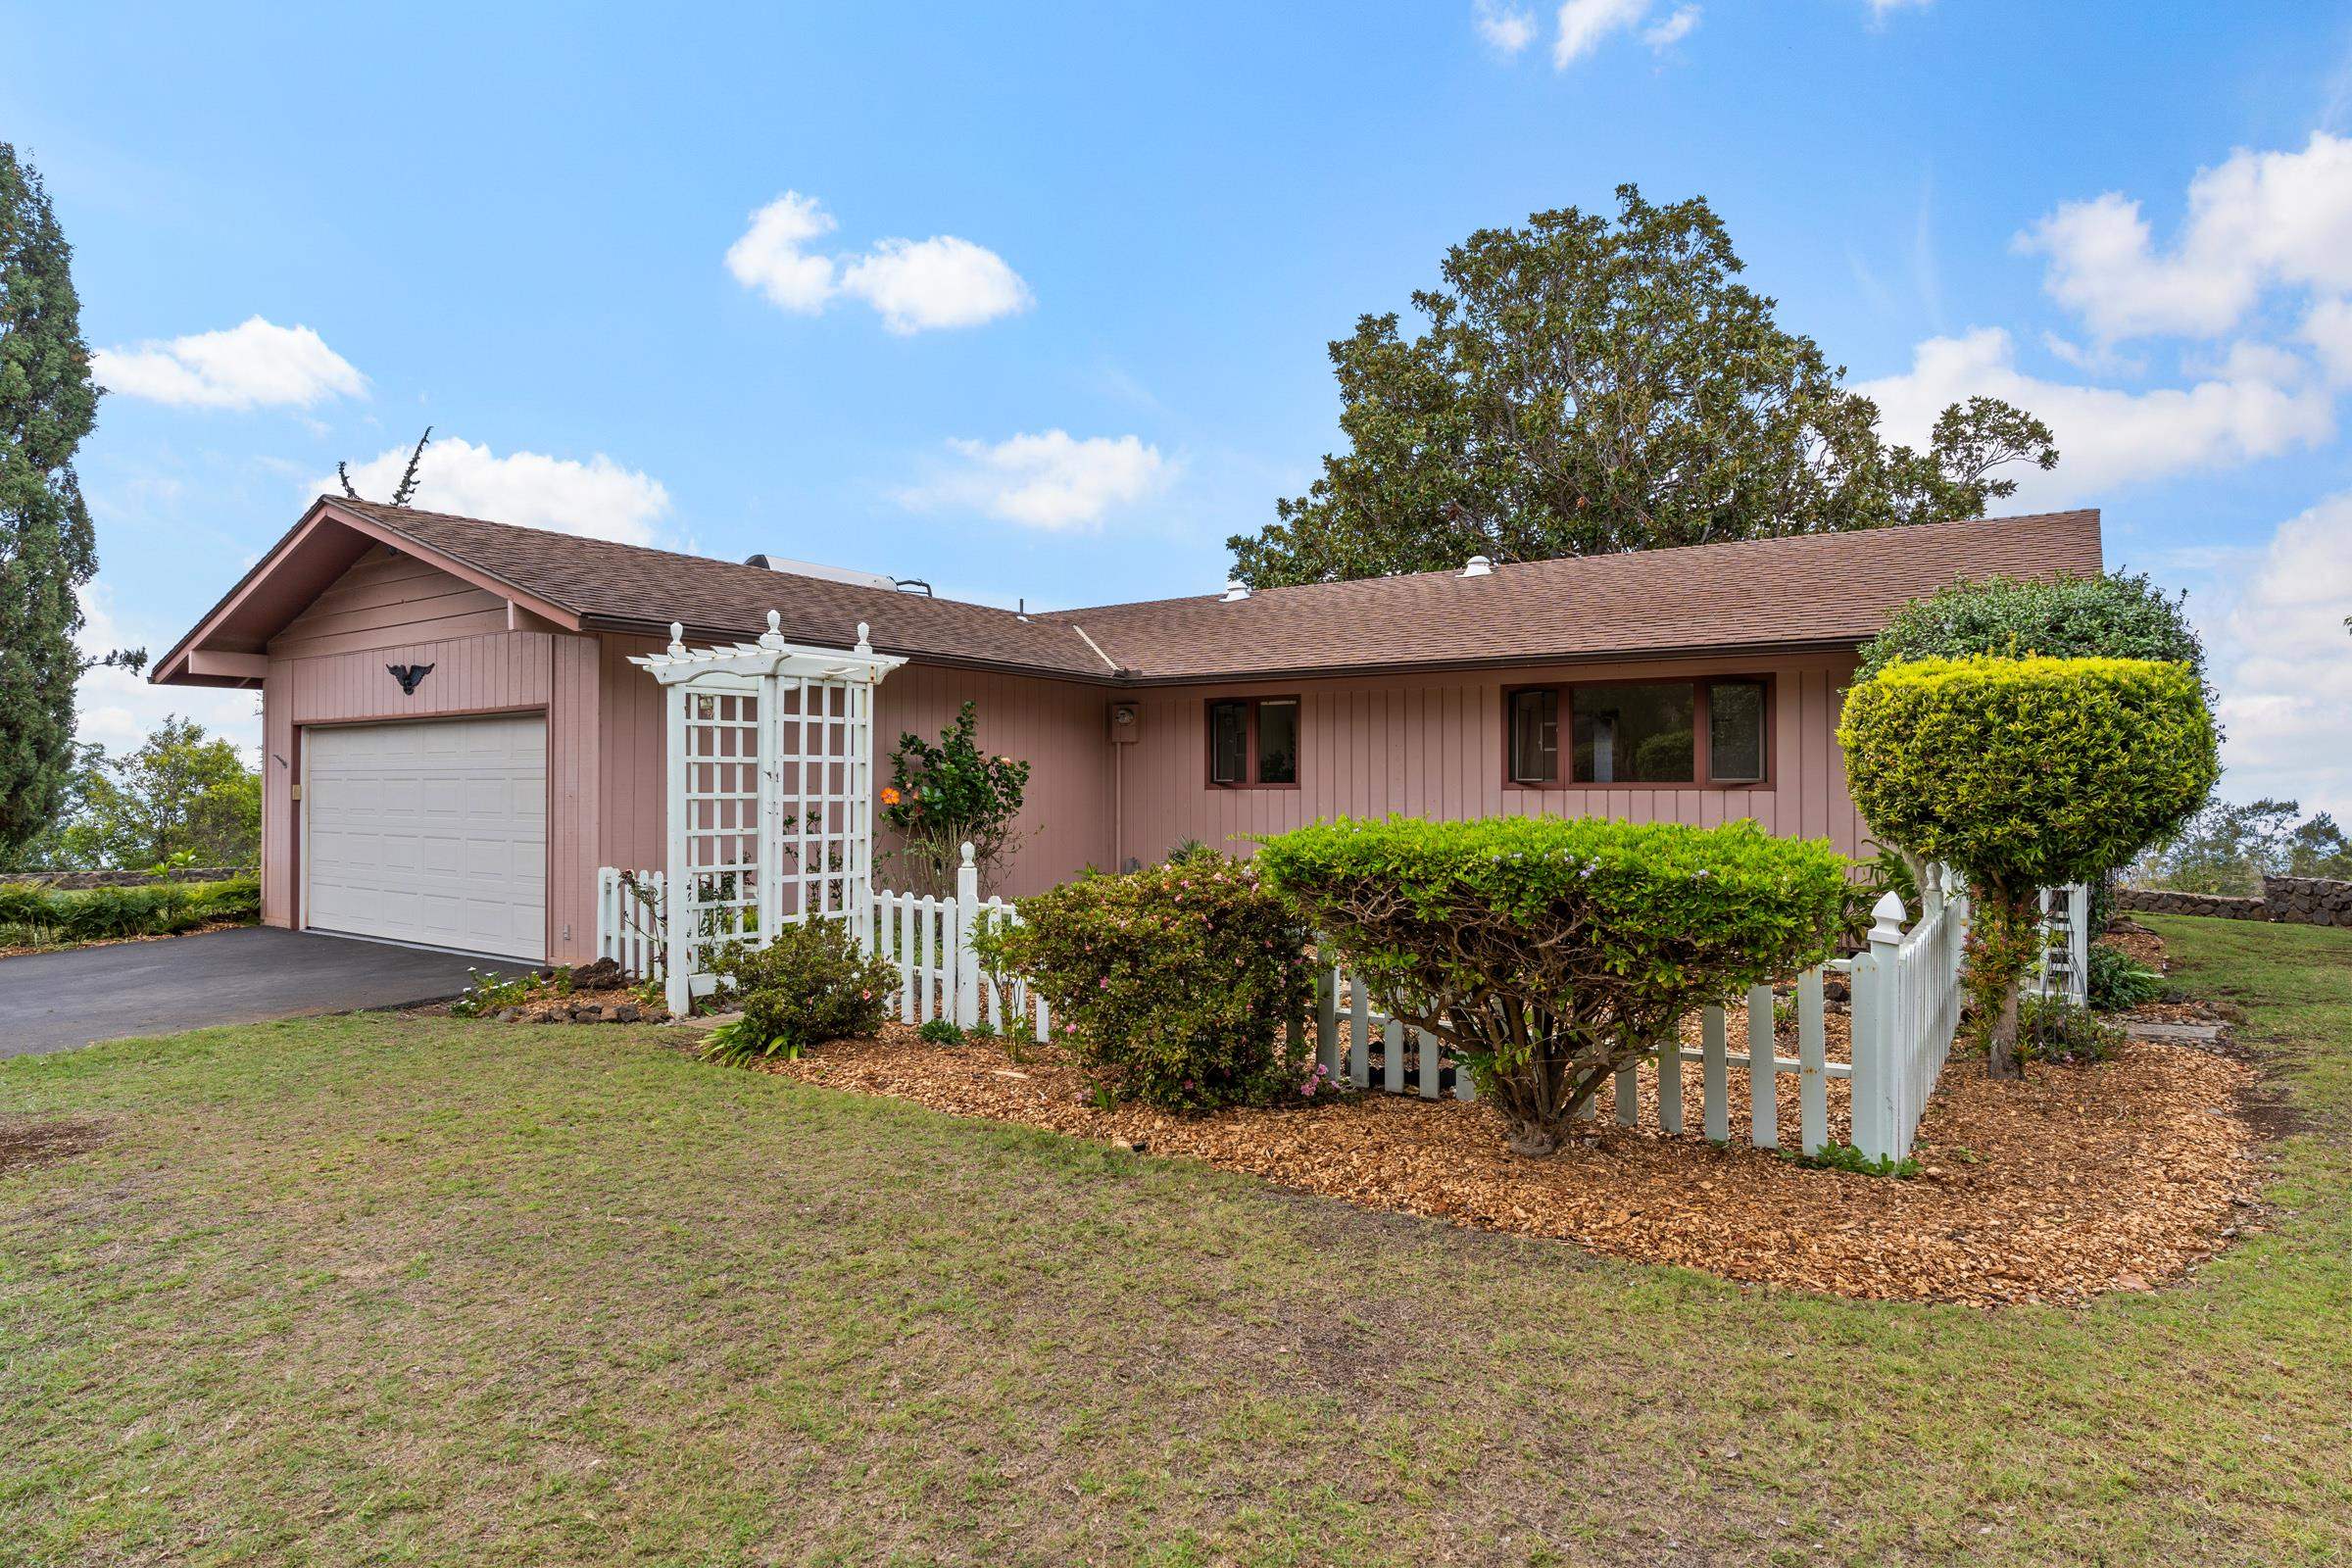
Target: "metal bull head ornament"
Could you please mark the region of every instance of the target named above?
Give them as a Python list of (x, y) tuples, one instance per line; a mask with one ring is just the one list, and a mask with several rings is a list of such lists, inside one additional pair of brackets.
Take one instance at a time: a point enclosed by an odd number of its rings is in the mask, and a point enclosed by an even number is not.
[(389, 664), (385, 667), (399, 684), (405, 695), (413, 696), (424, 677), (432, 671), (434, 663), (405, 665)]

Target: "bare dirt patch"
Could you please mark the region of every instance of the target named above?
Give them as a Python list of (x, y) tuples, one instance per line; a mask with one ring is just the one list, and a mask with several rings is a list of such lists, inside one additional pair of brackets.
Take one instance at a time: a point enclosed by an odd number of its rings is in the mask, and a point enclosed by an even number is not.
[(0, 1115), (0, 1176), (63, 1160), (96, 1146), (105, 1138), (105, 1131), (97, 1122), (65, 1118), (11, 1115)]
[[(1086, 1076), (1054, 1047), (1024, 1046), (1017, 1060), (996, 1042), (935, 1047), (895, 1024), (879, 1039), (837, 1043), (768, 1069), (822, 1086), (906, 1099), (951, 1114), (1029, 1125), (1198, 1159), (1304, 1191), (1480, 1228), (1574, 1241), (1602, 1253), (1854, 1298), (1944, 1300), (1985, 1305), (2034, 1300), (2066, 1302), (2181, 1278), (2241, 1227), (2260, 1184), (2252, 1130), (2238, 1111), (2255, 1073), (2248, 1063), (2165, 1044), (2133, 1041), (2108, 1062), (2077, 1067), (2037, 1066), (2022, 1085), (1989, 1082), (1976, 1060), (1953, 1060), (1920, 1130), (1920, 1176), (1910, 1181), (1811, 1169), (1747, 1146), (1744, 1104), (1736, 1112), (1728, 1148), (1656, 1131), (1654, 1073), (1643, 1069), (1639, 1125), (1594, 1124), (1591, 1136), (1544, 1161), (1506, 1153), (1499, 1119), (1488, 1106), (1372, 1093), (1290, 1108), (1232, 1110), (1192, 1118), (1094, 1104)], [(1686, 1081), (1686, 1128), (1699, 1127), (1698, 1085)], [(1843, 1083), (1834, 1079), (1833, 1137), (1843, 1138)], [(1781, 1125), (1794, 1129), (1793, 1075), (1788, 1077)]]

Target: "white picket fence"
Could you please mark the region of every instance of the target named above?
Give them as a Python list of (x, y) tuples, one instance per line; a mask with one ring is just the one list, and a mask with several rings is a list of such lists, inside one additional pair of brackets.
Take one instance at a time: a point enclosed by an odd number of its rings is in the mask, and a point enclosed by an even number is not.
[(598, 870), (597, 956), (613, 960), (625, 973), (643, 979), (661, 979), (665, 972), (667, 885), (665, 873), (656, 870), (627, 871), (607, 865)]
[[(1798, 1148), (1814, 1154), (1833, 1141), (1829, 1081), (1850, 1080), (1849, 1140), (1865, 1157), (1898, 1159), (1907, 1154), (1959, 1025), (1961, 995), (1959, 978), (1967, 916), (1967, 902), (1937, 874), (1920, 923), (1905, 932), (1902, 901), (1891, 893), (1880, 900), (1866, 952), (1802, 972), (1794, 980), (1795, 1056), (1780, 1055), (1776, 991), (1769, 985), (1752, 986), (1744, 999), (1747, 1050), (1731, 1050), (1726, 1007), (1712, 1004), (1699, 1012), (1699, 1045), (1674, 1044), (1617, 1071), (1610, 1086), (1611, 1112), (1621, 1126), (1640, 1122), (1642, 1065), (1648, 1063), (1655, 1074), (1654, 1113), (1660, 1131), (1673, 1136), (1686, 1132), (1685, 1067), (1699, 1068), (1702, 1136), (1721, 1144), (1731, 1139), (1732, 1069), (1740, 1069), (1748, 1083), (1747, 1140), (1758, 1149), (1780, 1148), (1780, 1090), (1784, 1076), (1797, 1079)], [(1471, 1077), (1436, 1035), (1378, 1008), (1368, 988), (1336, 964), (1318, 974), (1314, 1030), (1317, 1059), (1333, 1077), (1362, 1090), (1468, 1101), (1476, 1097)], [(1849, 1061), (1828, 1058), (1824, 971), (1844, 972), (1851, 987)], [(1583, 1113), (1597, 1116), (1597, 1095)]]
[(897, 1010), (902, 1021), (914, 1026), (943, 1016), (967, 1029), (984, 1023), (1000, 1032), (1023, 1029), (1042, 1042), (1049, 1037), (1051, 1024), (1049, 1004), (1019, 979), (986, 972), (971, 942), (982, 920), (1018, 924), (1018, 912), (1002, 898), (980, 899), (971, 847), (966, 844), (955, 897), (877, 891), (868, 941), (870, 950), (895, 963), (901, 980)]
[[(1702, 1008), (1696, 1047), (1680, 1042), (1645, 1058), (1655, 1071), (1655, 1119), (1664, 1134), (1685, 1134), (1684, 1070), (1694, 1064), (1700, 1076), (1700, 1131), (1709, 1141), (1730, 1141), (1733, 1068), (1747, 1076), (1747, 1141), (1759, 1149), (1781, 1147), (1781, 1080), (1797, 1079), (1797, 1147), (1812, 1154), (1832, 1142), (1830, 1080), (1845, 1078), (1850, 1086), (1847, 1139), (1865, 1157), (1898, 1159), (1908, 1153), (1958, 1029), (1963, 1000), (1960, 976), (1969, 917), (1968, 901), (1947, 874), (1932, 872), (1920, 919), (1905, 930), (1906, 907), (1891, 892), (1879, 901), (1865, 951), (1797, 975), (1793, 984), (1795, 1056), (1781, 1055), (1774, 988), (1756, 985), (1744, 999), (1749, 1050), (1732, 1051), (1725, 1007)], [(968, 845), (954, 897), (877, 891), (867, 938), (871, 950), (891, 961), (901, 978), (896, 1012), (909, 1026), (940, 1018), (1050, 1038), (1050, 1006), (1016, 978), (985, 973), (970, 940), (982, 919), (1018, 921), (1014, 907), (1000, 898), (981, 899)], [(1336, 964), (1319, 974), (1313, 1017), (1298, 1021), (1326, 1071), (1360, 1090), (1471, 1101), (1475, 1087), (1437, 1037), (1378, 1008), (1368, 989)], [(599, 952), (639, 975), (658, 973), (663, 949), (661, 928), (609, 866), (599, 880)], [(1850, 984), (1850, 1059), (1828, 1057), (1824, 972), (1843, 973)], [(1620, 1124), (1635, 1125), (1641, 1109), (1640, 1062), (1615, 1075), (1609, 1108)], [(2088, 896), (2078, 888), (2060, 890), (2079, 934)], [(654, 890), (658, 913), (664, 885), (660, 872), (636, 872), (638, 883)], [(2086, 969), (2083, 958), (2062, 956), (2069, 991)]]

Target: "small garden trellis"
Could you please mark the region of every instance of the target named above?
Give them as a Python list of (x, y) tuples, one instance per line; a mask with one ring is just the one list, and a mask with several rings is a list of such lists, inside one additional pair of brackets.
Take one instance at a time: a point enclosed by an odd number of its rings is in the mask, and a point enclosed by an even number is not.
[(631, 659), (665, 688), (667, 752), (666, 988), (671, 1008), (681, 1013), (712, 985), (711, 949), (731, 941), (763, 942), (783, 924), (812, 915), (847, 917), (862, 940), (873, 914), (873, 688), (905, 660), (873, 652), (861, 621), (854, 649), (797, 647), (781, 636), (778, 613), (769, 612), (766, 632), (756, 641), (689, 651), (676, 622), (664, 652)]

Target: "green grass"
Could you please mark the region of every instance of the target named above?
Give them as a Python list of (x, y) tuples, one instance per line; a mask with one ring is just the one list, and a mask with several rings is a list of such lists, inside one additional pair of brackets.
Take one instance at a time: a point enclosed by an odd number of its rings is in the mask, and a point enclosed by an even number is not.
[(119, 1044), (0, 1066), (0, 1117), (82, 1118), (105, 1134), (86, 1153), (0, 1178), (0, 1563), (2323, 1563), (2352, 1550), (2352, 933), (2163, 920), (2192, 983), (2243, 1003), (2310, 1129), (2281, 1146), (2278, 1222), (2181, 1288), (2069, 1309), (1970, 1310), (1802, 1298), (1299, 1198), (1213, 1170), (695, 1064), (642, 1030), (341, 1018)]

